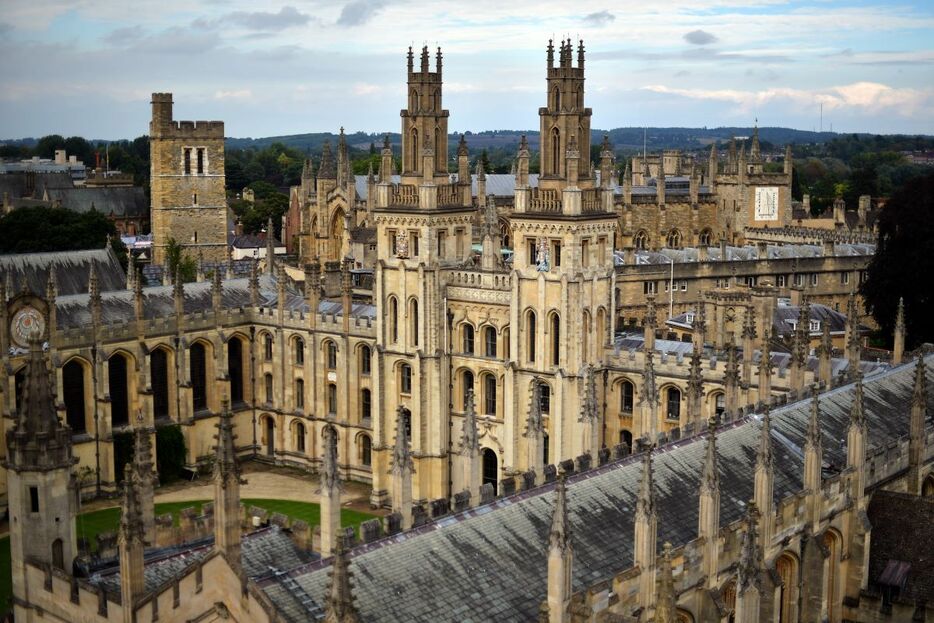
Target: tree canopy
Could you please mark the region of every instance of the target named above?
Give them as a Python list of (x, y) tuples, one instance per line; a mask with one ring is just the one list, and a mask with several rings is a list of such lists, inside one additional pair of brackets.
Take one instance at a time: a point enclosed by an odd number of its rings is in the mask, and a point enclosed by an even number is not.
[(95, 249), (99, 249), (105, 246), (108, 234), (111, 238), (111, 245), (121, 262), (126, 265), (126, 248), (121, 241), (114, 225), (104, 214), (95, 210), (81, 213), (62, 208), (36, 207), (25, 207), (14, 210), (0, 219), (0, 253), (22, 253)]
[(925, 342), (934, 342), (934, 325), (929, 321), (934, 315), (934, 297), (929, 279), (934, 273), (934, 173), (910, 180), (892, 195), (882, 212), (878, 223), (879, 235), (876, 253), (869, 266), (867, 278), (861, 288), (868, 310), (877, 321), (884, 336), (890, 336), (894, 329), (899, 298), (904, 298), (908, 346), (913, 347)]

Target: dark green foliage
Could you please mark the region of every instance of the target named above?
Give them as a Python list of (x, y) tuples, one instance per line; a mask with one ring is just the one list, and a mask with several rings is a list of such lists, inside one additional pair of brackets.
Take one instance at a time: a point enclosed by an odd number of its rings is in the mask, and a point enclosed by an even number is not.
[(96, 210), (80, 213), (63, 208), (26, 207), (15, 210), (0, 218), (0, 253), (21, 253), (94, 249), (104, 248), (108, 235), (111, 235), (111, 245), (118, 258), (125, 266), (126, 262), (126, 248), (120, 240), (114, 225), (106, 216)]
[(156, 432), (156, 464), (160, 483), (165, 484), (178, 480), (182, 473), (186, 458), (185, 440), (179, 425), (171, 425), (158, 428)]
[(126, 464), (133, 460), (134, 452), (134, 434), (130, 432), (113, 433), (114, 461), (114, 465), (117, 483), (123, 483)]
[(166, 263), (170, 276), (174, 280), (177, 274), (183, 283), (187, 283), (194, 282), (197, 277), (197, 264), (194, 258), (183, 253), (182, 246), (173, 238), (169, 238), (166, 245), (165, 254)]
[(930, 321), (934, 314), (934, 296), (928, 279), (934, 272), (934, 172), (925, 176), (912, 179), (892, 195), (882, 212), (878, 224), (879, 236), (877, 249), (868, 270), (868, 277), (860, 288), (869, 311), (878, 322), (882, 336), (890, 336), (893, 332), (899, 297), (904, 298), (908, 347), (934, 341), (934, 326)]

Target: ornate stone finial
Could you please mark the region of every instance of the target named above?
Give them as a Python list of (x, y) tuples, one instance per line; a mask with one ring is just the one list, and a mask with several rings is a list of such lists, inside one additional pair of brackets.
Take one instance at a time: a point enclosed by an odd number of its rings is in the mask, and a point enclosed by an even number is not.
[(89, 270), (89, 293), (92, 300), (100, 300), (100, 291), (96, 264), (92, 263)]
[(401, 405), (397, 407), (396, 424), (396, 433), (391, 463), (391, 473), (409, 473), (414, 472), (414, 464), (409, 446), (409, 440), (407, 432), (404, 412), (405, 408)]
[(529, 147), (526, 135), (522, 133), (520, 141), (518, 152), (518, 157), (529, 157)]
[(759, 444), (756, 457), (756, 468), (771, 468), (773, 460), (773, 454), (771, 436), (771, 430), (770, 409), (768, 405), (765, 405), (760, 431)]
[(333, 424), (327, 423), (322, 430), (323, 455), (322, 458), (321, 481), (322, 489), (326, 491), (331, 491), (340, 487), (340, 480), (337, 443), (338, 441), (338, 434), (336, 429)]
[(588, 364), (585, 368), (583, 381), (584, 385), (584, 396), (581, 413), (578, 421), (583, 422), (587, 421), (596, 423), (598, 419), (598, 411), (596, 390), (594, 368), (592, 364)]
[[(727, 354), (727, 359), (724, 376), (724, 381), (726, 384), (730, 384), (734, 387), (738, 386), (740, 381), (740, 371), (736, 345), (731, 342), (726, 346)], [(736, 414), (730, 414), (731, 416)]]
[(468, 157), (469, 153), (467, 145), (464, 134), (461, 134), (458, 144), (457, 155), (459, 157)]
[(542, 434), (544, 430), (544, 425), (542, 413), (542, 381), (536, 377), (532, 382), (531, 402), (525, 430), (523, 436), (528, 437)]
[(898, 303), (896, 316), (895, 327), (896, 331), (905, 332), (905, 317), (904, 300), (901, 296)]
[(912, 400), (911, 402), (913, 407), (919, 407), (923, 410), (926, 409), (927, 400), (926, 379), (926, 367), (922, 352), (918, 355), (913, 386)]
[(465, 401), (464, 419), (460, 443), (460, 451), (462, 455), (469, 456), (473, 456), (479, 453), (480, 448), (474, 394), (473, 389), (468, 389)]
[(570, 139), (567, 144), (566, 153), (568, 158), (580, 158), (580, 153), (577, 139), (575, 134), (571, 134)]
[(663, 546), (661, 559), (658, 564), (658, 574), (656, 590), (655, 623), (674, 623), (678, 621), (676, 604), (677, 598), (675, 593), (672, 566), (672, 544), (666, 541)]
[(654, 295), (648, 295), (646, 299), (645, 326), (653, 330), (657, 328), (657, 312)]
[(854, 386), (854, 396), (850, 411), (850, 426), (865, 430), (867, 424), (865, 415), (864, 404), (863, 376), (861, 371), (857, 371)]
[(648, 349), (645, 353), (645, 359), (643, 389), (642, 396), (640, 400), (640, 404), (659, 404), (659, 397), (654, 368), (654, 352)]
[[(656, 502), (653, 475), (653, 464), (652, 449), (651, 447), (643, 453), (642, 466), (642, 473), (637, 501), (636, 510), (637, 517), (650, 518), (656, 514)], [(652, 544), (653, 550), (656, 545)]]
[(237, 437), (234, 432), (233, 416), (229, 409), (229, 405), (226, 395), (222, 400), (222, 408), (217, 428), (215, 452), (214, 476), (226, 486), (226, 482), (231, 478), (239, 482), (241, 472), (237, 455), (235, 441)]
[(820, 426), (820, 396), (814, 387), (806, 435), (806, 445), (810, 445), (817, 449), (821, 449), (822, 439), (822, 434)]
[(119, 533), (120, 540), (125, 543), (137, 542), (142, 543), (145, 539), (145, 529), (143, 519), (143, 511), (140, 499), (140, 483), (136, 472), (131, 464), (127, 463), (124, 468), (124, 474), (123, 495)]
[(321, 162), (320, 162), (318, 174), (319, 179), (336, 179), (337, 171), (331, 148), (330, 141), (326, 140), (322, 148)]
[(763, 565), (763, 556), (758, 537), (759, 513), (756, 503), (752, 500), (748, 503), (746, 515), (746, 526), (743, 535), (739, 562), (737, 572), (737, 587), (740, 594), (751, 587), (760, 588)]
[(719, 474), (717, 464), (716, 433), (717, 424), (715, 418), (711, 418), (708, 423), (707, 441), (705, 451), (705, 460), (702, 473), (701, 486), (701, 491), (719, 491)]
[(570, 530), (568, 518), (567, 498), (565, 478), (563, 474), (558, 480), (555, 490), (555, 504), (551, 528), (549, 536), (549, 541), (550, 547), (559, 550), (564, 551), (570, 548)]
[(389, 151), (391, 156), (391, 145), (389, 137), (387, 133), (386, 135), (384, 135), (382, 150), (383, 148), (383, 152)]
[(360, 620), (352, 590), (353, 586), (352, 579), (353, 573), (349, 568), (349, 562), (342, 539), (338, 538), (336, 547), (332, 561), (332, 567), (329, 575), (330, 581), (326, 601), (324, 623), (358, 623)]

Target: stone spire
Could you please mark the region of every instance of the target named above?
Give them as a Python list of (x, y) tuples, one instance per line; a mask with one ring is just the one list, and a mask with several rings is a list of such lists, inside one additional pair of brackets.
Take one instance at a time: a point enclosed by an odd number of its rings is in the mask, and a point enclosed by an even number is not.
[(525, 134), (522, 134), (520, 141), (517, 158), (518, 164), (517, 169), (516, 188), (526, 188), (529, 184), (529, 170), (530, 152), (528, 142)]
[(657, 315), (654, 295), (649, 295), (646, 299), (646, 309), (644, 323), (644, 349), (647, 351), (654, 351), (655, 345), (655, 333), (657, 326)]
[(326, 423), (322, 430), (323, 455), (320, 480), (321, 488), (320, 500), (321, 508), (321, 555), (325, 557), (331, 555), (340, 539), (340, 500), (341, 480), (339, 472), (338, 453), (338, 432), (332, 423)]
[(249, 284), (250, 302), (251, 307), (258, 307), (260, 302), (259, 297), (259, 279), (257, 263), (255, 257), (251, 262), (250, 272), (248, 284)]
[(467, 393), (459, 452), (462, 465), (462, 485), (461, 489), (469, 492), (472, 505), (478, 503), (480, 498), (480, 487), (482, 483), (480, 454), (481, 450), (479, 441), (474, 394), (472, 388)]
[(717, 575), (719, 568), (719, 526), (720, 486), (717, 462), (716, 437), (716, 421), (711, 421), (708, 428), (705, 456), (701, 477), (699, 503), (698, 528), (698, 537), (702, 540), (703, 572), (706, 577), (706, 584), (709, 589), (718, 585)]
[(694, 424), (695, 430), (699, 428), (703, 418), (702, 413), (703, 381), (701, 361), (701, 349), (695, 340), (690, 361), (686, 397), (687, 395), (687, 421)]
[(761, 511), (759, 529), (764, 546), (768, 547), (771, 542), (772, 532), (773, 499), (774, 489), (774, 471), (770, 413), (768, 406), (766, 406), (763, 415), (754, 471), (754, 499), (757, 506)]
[(672, 564), (672, 545), (668, 542), (664, 542), (661, 559), (658, 565), (657, 578), (655, 589), (655, 606), (654, 623), (678, 623), (679, 619), (677, 613), (677, 595), (675, 591)]
[(379, 173), (379, 179), (380, 183), (390, 183), (391, 179), (393, 163), (392, 150), (388, 135), (385, 135), (381, 152), (381, 157)]
[(904, 299), (900, 297), (897, 309), (895, 325), (892, 363), (896, 365), (901, 363), (904, 355), (904, 351), (906, 332)]
[(747, 507), (746, 520), (746, 526), (742, 539), (740, 558), (737, 570), (737, 589), (735, 613), (735, 622), (740, 623), (758, 623), (760, 619), (760, 606), (762, 587), (762, 579), (764, 567), (762, 549), (758, 541), (757, 526), (759, 519), (759, 512), (755, 502), (751, 501)]
[(144, 575), (145, 530), (142, 519), (143, 513), (139, 498), (139, 485), (138, 476), (131, 464), (126, 464), (124, 473), (123, 497), (120, 522), (118, 532), (119, 564), (122, 605), (126, 620), (132, 620), (136, 602), (145, 590)]
[(641, 416), (639, 424), (638, 437), (643, 438), (648, 437), (649, 444), (653, 444), (657, 441), (658, 425), (658, 414), (659, 396), (656, 382), (653, 359), (654, 350), (646, 350), (644, 354), (645, 358), (645, 363), (643, 377), (643, 387), (640, 400)]
[(414, 471), (414, 464), (409, 446), (409, 440), (406, 432), (404, 408), (400, 404), (397, 408), (396, 421), (396, 433), (391, 462), (392, 488), (392, 511), (401, 515), (402, 519), (402, 526), (404, 530), (412, 528), (412, 475)]
[(759, 401), (767, 405), (771, 399), (771, 377), (772, 369), (770, 344), (771, 338), (771, 328), (766, 320), (763, 331), (760, 356), (758, 367)]
[[(126, 283), (126, 289), (132, 291), (134, 287), (134, 282), (137, 278), (135, 264), (135, 258), (131, 251), (128, 255), (128, 259)], [(50, 282), (53, 280), (54, 271), (50, 271), (49, 276)]]
[(915, 495), (920, 493), (922, 469), (926, 452), (926, 426), (929, 420), (927, 410), (926, 367), (923, 354), (919, 354), (916, 365), (914, 383), (910, 411), (909, 444), (909, 461), (908, 492)]
[(852, 499), (856, 500), (861, 510), (865, 506), (865, 464), (867, 429), (865, 414), (863, 383), (862, 374), (858, 372), (854, 387), (853, 400), (850, 410), (849, 425), (847, 431), (847, 468), (853, 471), (850, 494)]
[(583, 395), (580, 416), (578, 420), (582, 425), (582, 448), (583, 452), (590, 455), (594, 466), (598, 465), (598, 461), (600, 426), (597, 395), (596, 390), (594, 368), (589, 364), (584, 369), (583, 380)]
[(335, 549), (332, 561), (332, 567), (329, 575), (330, 581), (325, 606), (324, 623), (358, 623), (360, 619), (355, 603), (355, 599), (352, 592), (353, 586), (352, 579), (354, 574), (349, 568), (349, 560), (341, 542)]
[(275, 242), (273, 222), (271, 216), (267, 219), (265, 244), (266, 248), (266, 273), (271, 275), (274, 274), (275, 254)]
[(655, 560), (657, 544), (657, 525), (658, 521), (653, 478), (652, 457), (651, 448), (643, 453), (642, 473), (636, 506), (634, 529), (634, 565), (640, 568), (639, 590), (640, 604), (644, 609), (650, 607), (653, 593), (655, 577)]
[(139, 486), (139, 498), (143, 516), (145, 542), (155, 544), (156, 540), (154, 514), (154, 486), (155, 482), (154, 465), (152, 449), (152, 430), (144, 426), (142, 411), (137, 415), (137, 424), (134, 430), (134, 444), (133, 467)]
[(855, 293), (850, 293), (847, 305), (846, 336), (846, 350), (848, 363), (847, 372), (848, 379), (855, 379), (855, 368), (859, 366), (861, 346), (858, 305), (856, 301)]
[(708, 161), (708, 177), (707, 182), (711, 193), (714, 193), (716, 182), (716, 177), (718, 173), (718, 155), (716, 142), (711, 144), (711, 146)]
[(568, 620), (567, 613), (571, 595), (571, 587), (573, 555), (570, 538), (565, 480), (563, 476), (558, 481), (555, 490), (555, 504), (551, 528), (549, 534), (547, 600), (551, 623), (563, 623)]
[(541, 407), (542, 393), (541, 380), (537, 378), (532, 380), (531, 393), (531, 400), (525, 430), (523, 435), (527, 440), (527, 463), (529, 470), (534, 471), (536, 485), (541, 483), (544, 471), (543, 445), (544, 441), (544, 425)]
[(739, 409), (739, 397), (740, 371), (737, 359), (737, 349), (731, 337), (727, 346), (727, 360), (724, 374), (725, 396), (725, 409), (730, 418), (736, 417)]
[(829, 323), (823, 322), (821, 341), (818, 351), (818, 380), (824, 383), (825, 387), (830, 388), (832, 384), (832, 362), (833, 346)]
[(751, 140), (750, 155), (750, 162), (757, 162), (761, 160), (761, 152), (759, 138), (759, 132), (756, 124), (753, 131), (753, 135)]
[(213, 310), (217, 313), (222, 312), (223, 294), (223, 290), (222, 279), (219, 267), (216, 267), (213, 274), (211, 287), (212, 303)]
[(100, 327), (102, 319), (102, 300), (96, 265), (92, 263), (90, 268), (89, 283), (89, 305), (91, 309), (92, 322), (95, 327)]
[(822, 461), (822, 434), (820, 426), (820, 398), (815, 388), (811, 405), (804, 447), (804, 476), (803, 480), (804, 488), (807, 494), (808, 518), (812, 525), (812, 529), (816, 532), (819, 526), (821, 509)]
[(238, 568), (241, 563), (240, 550), (241, 540), (240, 517), (240, 495), (241, 473), (236, 448), (233, 418), (226, 397), (222, 400), (222, 408), (217, 427), (214, 468), (214, 519), (215, 547), (233, 567)]
[(352, 178), (348, 176), (351, 166), (346, 140), (345, 132), (343, 127), (341, 127), (338, 139), (337, 170), (337, 175), (338, 187), (346, 188)]
[(792, 391), (800, 393), (803, 389), (807, 358), (807, 348), (809, 337), (810, 307), (806, 301), (800, 305), (798, 320), (792, 335), (791, 354), (791, 372), (790, 384)]
[(600, 186), (605, 189), (612, 189), (613, 181), (613, 167), (614, 153), (607, 134), (605, 134), (602, 142), (600, 154), (600, 176), (601, 174)]
[(337, 175), (336, 166), (334, 161), (330, 144), (330, 141), (326, 140), (323, 146), (321, 159), (318, 172), (318, 179), (331, 179), (336, 180)]
[(658, 174), (656, 180), (656, 191), (657, 203), (663, 206), (666, 202), (666, 177), (664, 165), (664, 152), (659, 157)]

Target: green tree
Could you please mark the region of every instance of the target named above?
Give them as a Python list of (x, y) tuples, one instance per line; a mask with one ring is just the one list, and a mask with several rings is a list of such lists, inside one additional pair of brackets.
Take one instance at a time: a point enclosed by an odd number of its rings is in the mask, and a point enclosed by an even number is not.
[(930, 253), (934, 245), (934, 172), (925, 176), (912, 179), (892, 195), (881, 214), (878, 225), (879, 235), (876, 252), (869, 266), (867, 278), (860, 288), (868, 309), (879, 325), (881, 333), (887, 340), (892, 335), (899, 297), (904, 299), (906, 320), (907, 340), (910, 347), (926, 342), (934, 342), (934, 325), (929, 321), (934, 315), (934, 292), (924, 276), (934, 274), (934, 254)]
[(84, 213), (79, 213), (63, 208), (33, 207), (24, 207), (11, 212), (0, 219), (0, 253), (23, 253), (93, 249), (103, 248), (109, 234), (112, 248), (122, 263), (126, 264), (126, 249), (119, 237), (113, 223), (103, 214), (95, 210)]
[(197, 277), (197, 265), (195, 259), (185, 254), (183, 248), (175, 239), (170, 237), (167, 241), (165, 252), (165, 265), (173, 281), (176, 275), (180, 277), (183, 283), (187, 283), (195, 281)]
[(65, 139), (63, 136), (56, 134), (45, 136), (39, 139), (34, 150), (35, 154), (43, 158), (52, 158), (56, 149), (62, 149), (65, 145)]

